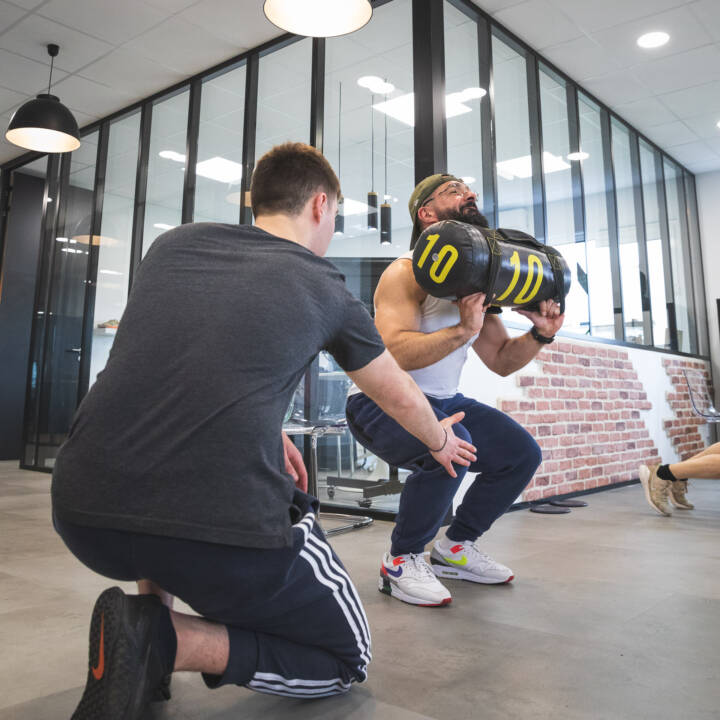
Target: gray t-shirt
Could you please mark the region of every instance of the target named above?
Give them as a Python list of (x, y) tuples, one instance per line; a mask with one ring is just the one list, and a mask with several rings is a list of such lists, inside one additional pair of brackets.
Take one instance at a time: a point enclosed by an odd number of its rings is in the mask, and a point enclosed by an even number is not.
[(290, 545), (293, 482), (284, 469), (281, 423), (299, 379), (320, 350), (327, 349), (346, 372), (362, 368), (385, 350), (367, 310), (348, 292), (342, 275), (328, 261), (300, 246), (254, 227), (203, 223), (177, 227), (157, 239), (140, 265), (107, 365), (78, 409), (68, 438), (58, 454), (52, 478), (53, 511), (65, 522), (241, 546), (275, 548)]

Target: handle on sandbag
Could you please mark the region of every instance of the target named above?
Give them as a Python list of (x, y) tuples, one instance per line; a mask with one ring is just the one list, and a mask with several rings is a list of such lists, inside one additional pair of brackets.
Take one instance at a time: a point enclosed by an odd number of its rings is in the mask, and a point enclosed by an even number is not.
[(442, 221), (427, 228), (418, 239), (413, 256), (413, 271), (418, 284), (434, 297), (459, 297), (478, 292), (485, 292), (488, 296), (488, 304), (530, 308), (547, 299), (557, 299), (564, 313), (566, 296), (570, 286), (570, 271), (564, 259), (554, 248), (540, 243), (530, 236), (519, 231), (502, 229), (493, 230), (455, 221)]

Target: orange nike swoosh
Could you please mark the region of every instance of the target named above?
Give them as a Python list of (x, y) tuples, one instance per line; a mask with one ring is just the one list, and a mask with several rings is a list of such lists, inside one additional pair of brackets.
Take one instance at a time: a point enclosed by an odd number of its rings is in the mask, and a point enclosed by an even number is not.
[(100, 680), (104, 673), (104, 613), (101, 617), (101, 630), (99, 644), (99, 657), (97, 667), (91, 667), (92, 673), (96, 680)]

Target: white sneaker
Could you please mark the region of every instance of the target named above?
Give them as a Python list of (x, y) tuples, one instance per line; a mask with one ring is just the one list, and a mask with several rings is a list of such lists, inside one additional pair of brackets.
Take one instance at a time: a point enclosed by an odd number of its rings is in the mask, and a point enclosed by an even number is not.
[(429, 607), (446, 605), (451, 602), (451, 594), (438, 580), (422, 554), (408, 554), (393, 556), (389, 553), (385, 553), (382, 561), (378, 586), (380, 591), (407, 603)]
[(432, 569), (438, 577), (460, 579), (483, 584), (498, 584), (507, 583), (513, 580), (514, 574), (511, 569), (495, 561), (491, 557), (477, 549), (473, 542), (467, 541), (456, 543), (446, 537), (435, 542), (431, 554)]

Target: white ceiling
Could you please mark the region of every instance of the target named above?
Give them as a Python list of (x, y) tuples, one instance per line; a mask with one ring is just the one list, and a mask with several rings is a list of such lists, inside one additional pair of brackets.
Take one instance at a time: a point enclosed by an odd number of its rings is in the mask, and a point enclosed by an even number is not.
[[(720, 37), (720, 0), (473, 0), (477, 4), (691, 170), (698, 173), (720, 168)], [(53, 91), (71, 108), (82, 126), (281, 34), (263, 17), (261, 0), (97, 0), (0, 0), (0, 125), (6, 126), (17, 106), (47, 89), (48, 66), (45, 45), (54, 41), (62, 47), (55, 66)], [(665, 30), (672, 38), (665, 47), (648, 51), (635, 46), (637, 36), (650, 30)], [(3, 139), (0, 145), (0, 163), (23, 153)]]

